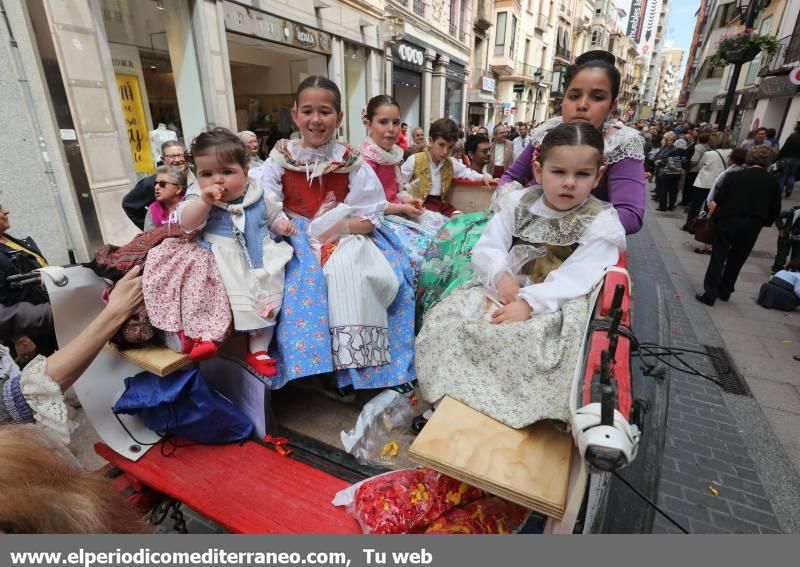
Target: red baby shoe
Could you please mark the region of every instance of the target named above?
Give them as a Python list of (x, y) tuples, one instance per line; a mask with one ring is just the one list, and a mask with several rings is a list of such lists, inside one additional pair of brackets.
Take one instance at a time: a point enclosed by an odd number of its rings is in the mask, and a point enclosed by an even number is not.
[(265, 350), (246, 354), (244, 361), (249, 366), (258, 374), (262, 376), (269, 377), (277, 375), (277, 370), (276, 361), (269, 356)]
[(210, 359), (217, 355), (218, 349), (217, 345), (212, 341), (195, 340), (194, 344), (189, 354), (191, 360), (195, 362)]

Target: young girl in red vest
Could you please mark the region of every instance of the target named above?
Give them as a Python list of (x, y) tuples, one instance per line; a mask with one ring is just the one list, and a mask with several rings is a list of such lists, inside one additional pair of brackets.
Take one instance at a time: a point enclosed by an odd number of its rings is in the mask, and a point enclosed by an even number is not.
[[(263, 188), (282, 206), (299, 230), (299, 234), (288, 237), (296, 253), (287, 266), (284, 307), (277, 327), (276, 350), (280, 371), (273, 384), (275, 389), (294, 379), (334, 372), (340, 393), (351, 387), (358, 389), (401, 386), (414, 380), (413, 347), (413, 272), (399, 242), (390, 235), (375, 229), (381, 224), (387, 203), (383, 188), (373, 170), (365, 165), (359, 153), (348, 145), (338, 143), (335, 136), (343, 118), (340, 90), (331, 80), (313, 75), (299, 85), (291, 114), (301, 133), (301, 139), (279, 141), (259, 173)], [(315, 229), (321, 222), (328, 227), (321, 233)], [(321, 257), (314, 252), (322, 246)]]
[(403, 160), (404, 151), (397, 142), (400, 131), (400, 107), (396, 100), (388, 95), (378, 95), (370, 100), (364, 112), (364, 122), (368, 129), (368, 136), (358, 149), (366, 164), (373, 169), (381, 182), (387, 201), (385, 212), (386, 218), (381, 226), (384, 230), (393, 232), (403, 245), (403, 249), (409, 257), (416, 282), (424, 254), (436, 233), (449, 220), (445, 216), (422, 208), (422, 200), (412, 200), (411, 196), (402, 191), (403, 180), (400, 167)]

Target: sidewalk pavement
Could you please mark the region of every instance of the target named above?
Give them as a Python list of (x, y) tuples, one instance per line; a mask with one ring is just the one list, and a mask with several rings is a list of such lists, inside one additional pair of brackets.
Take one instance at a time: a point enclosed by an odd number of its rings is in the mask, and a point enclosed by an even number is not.
[[(748, 405), (746, 397), (725, 394), (724, 398), (756, 467), (761, 482), (785, 531), (797, 531), (800, 526), (797, 510), (800, 494), (800, 375), (800, 362), (793, 360), (793, 355), (800, 354), (800, 310), (790, 313), (765, 309), (755, 303), (760, 286), (769, 279), (776, 246), (777, 230), (773, 227), (765, 228), (742, 271), (729, 302), (717, 301), (714, 307), (708, 307), (695, 299), (695, 293), (703, 291), (702, 284), (709, 257), (692, 251), (700, 245), (689, 234), (680, 230), (686, 219), (682, 206), (669, 213), (655, 212), (655, 203), (648, 199), (646, 228), (654, 237), (675, 289), (674, 299), (682, 304), (698, 344), (724, 346), (736, 367), (750, 388), (757, 404)], [(783, 200), (783, 207), (800, 204), (796, 191), (793, 198)]]

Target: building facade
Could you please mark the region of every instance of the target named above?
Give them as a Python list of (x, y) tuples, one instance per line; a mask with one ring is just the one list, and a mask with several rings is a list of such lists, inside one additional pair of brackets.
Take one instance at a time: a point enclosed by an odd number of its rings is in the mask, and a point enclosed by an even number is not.
[(681, 84), (680, 69), (682, 65), (684, 50), (676, 48), (664, 49), (657, 90), (659, 91), (658, 104), (654, 109), (656, 117), (667, 120), (672, 120), (676, 118), (676, 111)]
[[(159, 159), (160, 140), (171, 136), (186, 144), (210, 126), (252, 130), (262, 137), (274, 132), (289, 137), (295, 128), (290, 113), (296, 87), (309, 75), (324, 75), (342, 89), (344, 118), (338, 136), (357, 146), (367, 135), (360, 115), (372, 95), (393, 93), (401, 104), (404, 121), (427, 129), (431, 121), (446, 115), (461, 124), (466, 122), (473, 13), (471, 0), (190, 0), (28, 0), (24, 2), (4, 2), (17, 48), (7, 48), (2, 63), (3, 75), (22, 82), (26, 89), (7, 83), (8, 95), (24, 103), (28, 100), (26, 140), (38, 140), (28, 151), (38, 159), (36, 187), (46, 188), (37, 199), (57, 223), (42, 229), (39, 214), (20, 215), (17, 226), (24, 232), (46, 231), (53, 236), (39, 237), (51, 262), (66, 262), (69, 248), (79, 260), (87, 260), (90, 251), (103, 242), (119, 244), (129, 241), (138, 231), (121, 210), (121, 200), (140, 177), (152, 174)], [(13, 187), (5, 202), (26, 201)]]

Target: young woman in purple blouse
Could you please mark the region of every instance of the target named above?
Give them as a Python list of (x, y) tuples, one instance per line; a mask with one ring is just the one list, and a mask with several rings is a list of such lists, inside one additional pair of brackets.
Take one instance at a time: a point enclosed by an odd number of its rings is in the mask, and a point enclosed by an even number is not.
[(472, 278), (471, 251), (491, 216), (498, 211), (507, 192), (524, 189), (535, 184), (532, 167), (535, 150), (549, 130), (562, 123), (583, 121), (590, 123), (603, 132), (605, 140), (605, 156), (606, 174), (592, 195), (613, 204), (628, 235), (640, 231), (645, 211), (644, 141), (638, 131), (609, 119), (617, 103), (621, 79), (613, 54), (598, 50), (585, 53), (578, 57), (567, 76), (566, 90), (561, 110), (563, 115), (549, 119), (536, 128), (532, 134), (532, 141), (502, 177), (490, 209), (476, 213), (462, 215), (451, 220), (437, 235), (426, 254), (419, 282), (417, 296), (417, 328), (421, 327), (423, 315), (450, 293)]

